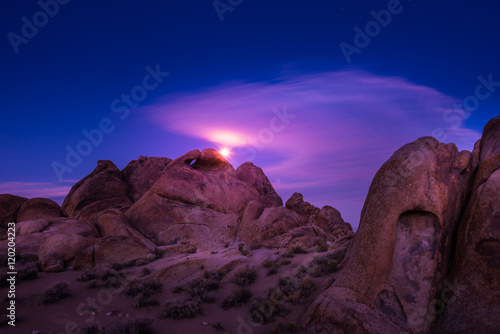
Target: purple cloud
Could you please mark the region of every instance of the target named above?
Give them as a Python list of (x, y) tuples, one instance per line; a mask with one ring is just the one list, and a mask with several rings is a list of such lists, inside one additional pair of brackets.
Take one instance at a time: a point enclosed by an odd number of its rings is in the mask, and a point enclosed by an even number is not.
[(443, 94), (432, 88), (415, 84), (401, 78), (380, 76), (361, 71), (340, 71), (281, 78), (270, 82), (247, 83), (235, 82), (196, 92), (170, 95), (143, 109), (156, 122), (168, 131), (213, 142), (215, 148), (229, 148), (232, 152), (228, 159), (235, 167), (247, 160), (251, 160), (263, 168), (277, 190), (285, 200), (295, 191), (302, 192), (306, 200), (318, 206), (328, 204), (338, 208), (346, 220), (357, 226), (361, 209), (370, 183), (378, 168), (401, 146), (422, 136), (431, 135), (434, 129), (441, 128), (446, 130), (449, 142), (456, 142), (460, 149), (472, 149), (474, 142), (481, 136), (477, 132), (464, 128), (451, 128), (443, 120), (443, 113), (459, 101)]
[(72, 186), (64, 186), (59, 183), (37, 182), (5, 182), (0, 184), (0, 194), (7, 193), (29, 198), (39, 197), (50, 198), (55, 200), (59, 199), (63, 199), (68, 193)]

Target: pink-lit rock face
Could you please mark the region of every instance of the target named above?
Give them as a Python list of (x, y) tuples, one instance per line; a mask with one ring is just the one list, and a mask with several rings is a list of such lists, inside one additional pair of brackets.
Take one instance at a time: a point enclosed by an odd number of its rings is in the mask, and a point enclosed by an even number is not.
[(129, 198), (127, 185), (121, 179), (121, 172), (110, 160), (100, 160), (93, 172), (88, 175), (73, 186), (64, 201), (62, 205), (63, 210), (71, 217), (87, 220), (95, 220), (101, 211), (112, 208), (117, 209), (127, 208), (133, 203)]
[(152, 185), (156, 182), (165, 168), (172, 160), (168, 158), (150, 157), (139, 156), (137, 160), (131, 161), (122, 171), (122, 178), (129, 188), (130, 194), (130, 198), (135, 202), (150, 189)]
[(243, 165), (238, 173), (220, 153), (212, 149), (206, 149), (202, 151), (194, 150), (173, 161), (166, 167), (157, 181), (146, 194), (125, 213), (134, 227), (159, 245), (163, 245), (182, 241), (195, 243), (200, 249), (234, 240), (240, 217), (250, 201), (257, 201), (261, 207), (270, 207), (282, 205), (281, 198), (277, 195), (269, 181), (260, 168), (256, 167), (249, 163)]
[(434, 297), (441, 289), (447, 273), (448, 261), (453, 250), (453, 238), (474, 174), (475, 166), (472, 154), (466, 151), (459, 152), (454, 144), (443, 144), (430, 137), (424, 137), (399, 149), (380, 169), (373, 180), (362, 212), (360, 226), (348, 253), (344, 272), (328, 291), (312, 305), (307, 318), (312, 327), (321, 322), (325, 333), (346, 328), (354, 328), (358, 322), (370, 322), (370, 332), (399, 333), (402, 329), (414, 333), (424, 333), (430, 330), (433, 321), (426, 315)]
[(450, 297), (443, 315), (439, 319), (436, 332), (443, 333), (470, 333), (474, 332), (493, 333), (500, 333), (500, 323), (498, 319), (500, 312), (500, 177), (500, 117), (496, 117), (488, 122), (484, 129), (482, 138), (476, 147), (475, 152), (480, 158), (478, 170), (471, 197), (459, 227), (454, 265), (453, 270), (448, 280), (447, 292)]

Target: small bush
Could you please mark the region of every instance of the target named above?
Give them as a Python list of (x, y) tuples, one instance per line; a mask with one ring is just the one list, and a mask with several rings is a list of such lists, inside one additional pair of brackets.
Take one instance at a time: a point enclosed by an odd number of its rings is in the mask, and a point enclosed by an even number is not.
[(294, 258), (295, 256), (293, 252), (291, 251), (289, 251), (285, 253), (282, 256), (282, 257), (287, 258)]
[(42, 301), (44, 304), (48, 304), (53, 303), (60, 300), (60, 299), (64, 298), (70, 294), (70, 291), (67, 283), (63, 281), (58, 282), (54, 283), (46, 289), (43, 293)]
[(132, 298), (138, 296), (144, 299), (146, 299), (157, 294), (162, 291), (163, 286), (161, 282), (155, 281), (148, 281), (141, 283), (135, 280), (130, 283), (127, 287), (124, 293), (127, 297)]
[(291, 261), (289, 259), (283, 258), (281, 259), (280, 259), (278, 264), (281, 266), (285, 266), (291, 264)]
[(190, 297), (194, 299), (198, 299), (205, 302), (214, 302), (215, 300), (214, 296), (209, 293), (216, 290), (220, 288), (220, 281), (222, 278), (222, 274), (215, 272), (205, 272), (203, 278), (196, 280), (190, 282), (187, 288), (187, 292), (189, 293)]
[(17, 278), (20, 280), (30, 280), (34, 279), (38, 277), (38, 267), (37, 263), (33, 262), (29, 262), (25, 265), (21, 266), (22, 267), (17, 270)]
[(184, 291), (184, 288), (181, 286), (177, 286), (175, 287), (170, 291), (175, 294), (176, 294), (180, 293)]
[(140, 308), (150, 306), (155, 306), (159, 305), (159, 303), (156, 298), (152, 297), (146, 297), (143, 295), (137, 299), (135, 304), (134, 307), (136, 308)]
[(252, 292), (249, 289), (245, 288), (240, 288), (242, 289), (232, 291), (228, 297), (224, 299), (221, 305), (221, 307), (225, 310), (229, 309), (233, 307), (239, 307), (248, 302), (252, 296)]
[(93, 270), (87, 270), (78, 274), (76, 280), (80, 282), (90, 281), (91, 280), (95, 280), (97, 277), (96, 272)]
[(179, 300), (172, 302), (168, 302), (162, 305), (161, 310), (159, 317), (162, 319), (180, 319), (193, 318), (197, 316), (197, 315), (201, 313), (200, 305), (198, 301), (189, 299), (189, 300)]
[(267, 299), (265, 299), (260, 297), (255, 300), (250, 310), (250, 319), (254, 322), (265, 324), (274, 321), (275, 316), (285, 317), (290, 311), (283, 306), (281, 299), (280, 292), (276, 290), (271, 290), (269, 295)]
[(215, 323), (212, 327), (217, 330), (222, 330), (220, 331), (224, 330), (224, 329), (221, 323), (220, 322), (216, 322), (218, 323)]
[[(152, 255), (153, 253), (155, 261), (156, 260), (164, 257), (165, 251), (161, 249), (157, 248), (153, 248), (155, 249), (151, 250), (151, 253)], [(177, 243), (177, 239), (174, 243), (175, 244)]]
[(250, 254), (250, 253), (247, 249), (243, 248), (245, 247), (245, 244), (244, 243), (240, 243), (238, 247), (239, 252), (245, 256), (249, 256)]
[(149, 269), (149, 268), (146, 267), (142, 269), (141, 272), (141, 276), (146, 276), (152, 273), (151, 272)]
[(255, 269), (247, 269), (241, 271), (234, 275), (233, 282), (234, 283), (243, 287), (249, 286), (255, 282), (257, 277), (257, 273)]
[(318, 277), (333, 273), (339, 270), (338, 266), (339, 262), (338, 259), (341, 257), (337, 253), (327, 254), (328, 255), (318, 256), (314, 257), (310, 265), (310, 275), (314, 277)]

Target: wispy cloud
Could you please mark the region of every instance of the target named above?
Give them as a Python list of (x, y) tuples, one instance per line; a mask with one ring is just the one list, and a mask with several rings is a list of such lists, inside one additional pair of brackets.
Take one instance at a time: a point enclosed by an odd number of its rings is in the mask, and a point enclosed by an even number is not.
[[(361, 71), (342, 71), (285, 77), (274, 81), (252, 83), (234, 82), (193, 93), (171, 95), (144, 109), (151, 118), (169, 131), (213, 142), (216, 149), (226, 145), (235, 151), (230, 160), (237, 165), (251, 157), (253, 162), (261, 166), (285, 200), (294, 191), (303, 192), (306, 199), (317, 205), (329, 204), (338, 207), (348, 220), (357, 225), (362, 204), (372, 178), (379, 167), (399, 147), (422, 136), (431, 135), (435, 128), (446, 129), (449, 142), (456, 142), (461, 149), (472, 149), (474, 143), (481, 135), (475, 131), (464, 128), (451, 129), (443, 120), (443, 113), (459, 101), (432, 88), (415, 84), (398, 77), (384, 77)], [(276, 117), (276, 110), (282, 112), (284, 105), (289, 114), (296, 115), (279, 131), (271, 131), (271, 120)], [(252, 149), (256, 154), (250, 156)]]
[(66, 196), (71, 188), (71, 186), (64, 186), (59, 183), (29, 182), (5, 182), (0, 184), (0, 193), (6, 193), (29, 198), (40, 197), (55, 199), (59, 199)]

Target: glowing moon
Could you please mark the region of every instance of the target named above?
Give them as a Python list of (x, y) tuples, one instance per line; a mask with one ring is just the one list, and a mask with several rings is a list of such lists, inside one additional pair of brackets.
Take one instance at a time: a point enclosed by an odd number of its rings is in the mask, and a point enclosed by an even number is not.
[(224, 148), (219, 151), (222, 156), (224, 157), (228, 157), (230, 154), (230, 153), (229, 149), (225, 148)]

